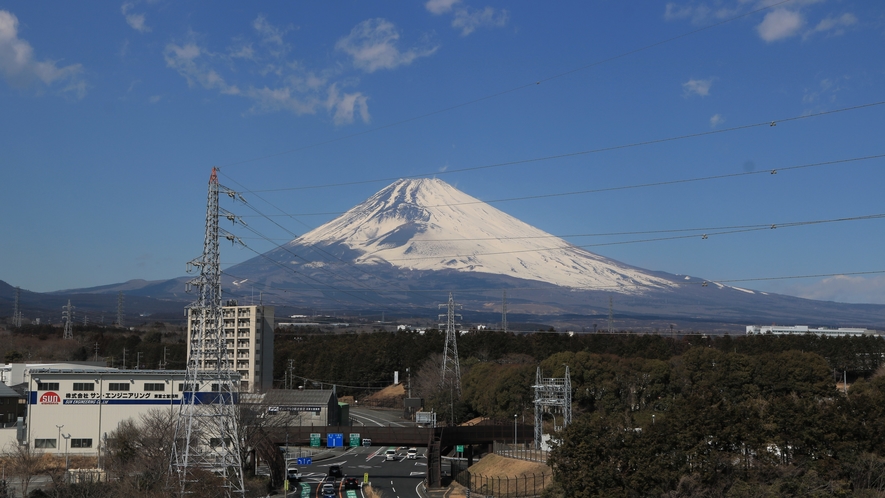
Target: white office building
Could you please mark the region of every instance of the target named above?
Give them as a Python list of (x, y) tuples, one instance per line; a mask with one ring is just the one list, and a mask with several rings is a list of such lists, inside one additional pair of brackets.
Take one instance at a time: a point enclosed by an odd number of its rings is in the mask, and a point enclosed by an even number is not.
[[(223, 331), (227, 348), (227, 356), (231, 363), (231, 367), (242, 377), (240, 392), (264, 392), (272, 387), (273, 373), (274, 307), (260, 305), (238, 306), (236, 301), (230, 300), (227, 305), (222, 307)], [(195, 342), (194, 331), (199, 325), (198, 310), (191, 310), (188, 322), (188, 357), (191, 357), (191, 348)], [(214, 360), (207, 355), (200, 360), (200, 369), (215, 370)]]
[(212, 404), (219, 395), (219, 387), (208, 380), (197, 382), (196, 391), (185, 390), (185, 370), (121, 370), (109, 368), (58, 369), (54, 368), (31, 368), (26, 371), (25, 379), (28, 387), (28, 405), (26, 439), (32, 448), (51, 453), (100, 455), (104, 448), (105, 438), (117, 428), (120, 423), (128, 419), (138, 424), (142, 415), (151, 410), (166, 410), (177, 415), (182, 401), (188, 402), (194, 394), (199, 404)]

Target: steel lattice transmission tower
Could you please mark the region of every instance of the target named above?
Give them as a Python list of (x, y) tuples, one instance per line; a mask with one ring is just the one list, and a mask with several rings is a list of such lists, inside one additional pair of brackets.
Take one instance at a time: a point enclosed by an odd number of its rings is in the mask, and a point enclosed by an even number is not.
[(22, 312), (20, 306), (20, 287), (16, 287), (15, 296), (14, 306), (13, 323), (13, 327), (20, 328), (22, 324)]
[(507, 295), (506, 291), (507, 290), (503, 291), (502, 306), (502, 329), (505, 334), (508, 328), (507, 323)]
[(447, 378), (455, 385), (459, 398), (461, 394), (461, 377), (459, 361), (457, 349), (457, 334), (455, 317), (461, 318), (461, 315), (455, 313), (455, 309), (461, 307), (461, 305), (454, 303), (453, 294), (449, 293), (448, 303), (444, 304), (440, 304), (439, 308), (446, 307), (448, 312), (444, 315), (439, 315), (439, 318), (446, 317), (447, 320), (445, 325), (446, 335), (440, 385), (445, 385)]
[[(233, 369), (233, 362), (228, 356), (222, 320), (221, 274), (219, 256), (219, 211), (218, 196), (221, 189), (233, 197), (237, 194), (218, 185), (217, 168), (213, 168), (209, 183), (203, 255), (188, 263), (188, 270), (199, 269), (199, 275), (187, 283), (187, 291), (196, 288), (199, 298), (185, 310), (189, 321), (195, 322), (188, 346), (189, 350), (183, 397), (179, 409), (172, 454), (171, 467), (177, 475), (180, 496), (187, 495), (197, 480), (194, 471), (198, 469), (220, 475), (224, 481), (222, 495), (229, 497), (245, 495), (241, 453), (241, 443), (236, 411), (238, 399), (239, 376)], [(211, 385), (211, 392), (200, 392), (200, 387)]]
[(117, 303), (117, 324), (116, 322), (117, 327), (123, 328), (124, 326), (123, 316), (124, 316), (123, 308), (124, 300), (123, 293), (121, 290), (118, 294)]
[(72, 326), (73, 321), (74, 317), (74, 308), (71, 304), (69, 299), (67, 306), (63, 306), (63, 316), (64, 326), (63, 339), (73, 339)]
[[(540, 367), (537, 368), (536, 381), (534, 387), (534, 409), (535, 413), (534, 430), (535, 448), (541, 448), (543, 429), (543, 412), (554, 413), (554, 426), (556, 430), (567, 427), (572, 419), (572, 395), (569, 368), (566, 364), (564, 378), (544, 378)], [(555, 414), (558, 410), (563, 416), (563, 425), (556, 429)]]

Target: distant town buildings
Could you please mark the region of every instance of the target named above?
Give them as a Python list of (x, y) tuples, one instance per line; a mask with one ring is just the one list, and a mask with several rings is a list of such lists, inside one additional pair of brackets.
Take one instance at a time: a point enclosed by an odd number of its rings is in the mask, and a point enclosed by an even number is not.
[(876, 335), (873, 331), (861, 328), (840, 328), (836, 329), (820, 328), (812, 328), (804, 325), (786, 326), (771, 325), (771, 326), (750, 325), (746, 327), (746, 335), (767, 334), (779, 335), (812, 334), (823, 336), (839, 337), (844, 336), (857, 336)]

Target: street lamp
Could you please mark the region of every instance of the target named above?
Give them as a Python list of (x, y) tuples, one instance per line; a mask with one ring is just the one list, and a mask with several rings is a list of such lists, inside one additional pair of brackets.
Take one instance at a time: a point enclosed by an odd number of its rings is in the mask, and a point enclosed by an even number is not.
[(64, 426), (64, 424), (55, 426), (58, 428), (58, 436), (56, 442), (57, 440), (57, 453), (60, 452), (61, 431), (61, 430)]
[(68, 450), (68, 440), (70, 439), (71, 435), (72, 434), (68, 434), (66, 435), (62, 434), (62, 435), (65, 439), (66, 444), (65, 445), (65, 452), (66, 470), (66, 474), (68, 470), (69, 469)]
[(517, 420), (518, 414), (514, 414), (514, 447), (517, 443)]

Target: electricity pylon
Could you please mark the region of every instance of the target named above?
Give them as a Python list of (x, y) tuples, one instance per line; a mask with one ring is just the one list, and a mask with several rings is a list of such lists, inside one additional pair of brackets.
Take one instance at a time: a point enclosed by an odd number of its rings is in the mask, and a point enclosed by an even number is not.
[(74, 316), (73, 312), (74, 308), (71, 304), (69, 299), (67, 306), (63, 306), (63, 314), (64, 326), (63, 339), (73, 339), (72, 328), (72, 324)]
[(447, 378), (450, 378), (456, 389), (459, 397), (461, 394), (461, 378), (459, 361), (457, 349), (457, 334), (455, 316), (461, 318), (461, 315), (455, 313), (455, 308), (462, 306), (455, 303), (452, 294), (450, 292), (447, 304), (440, 304), (438, 308), (446, 307), (447, 311), (446, 315), (439, 315), (439, 318), (446, 317), (446, 338), (442, 368), (440, 386), (445, 384)]
[[(233, 370), (233, 360), (229, 357), (222, 319), (221, 274), (219, 259), (219, 213), (218, 196), (221, 189), (233, 197), (235, 193), (218, 185), (217, 169), (213, 168), (209, 183), (203, 255), (188, 263), (188, 271), (196, 267), (201, 273), (185, 285), (188, 291), (195, 287), (199, 295), (198, 300), (186, 308), (187, 319), (193, 323), (192, 333), (188, 340), (188, 357), (185, 381), (176, 427), (172, 455), (171, 467), (177, 474), (179, 495), (183, 496), (189, 493), (197, 482), (195, 470), (211, 472), (222, 477), (224, 481), (222, 492), (225, 497), (245, 496), (241, 451), (241, 443), (236, 414), (238, 399), (239, 375)], [(209, 392), (204, 388), (206, 384), (210, 386)]]

